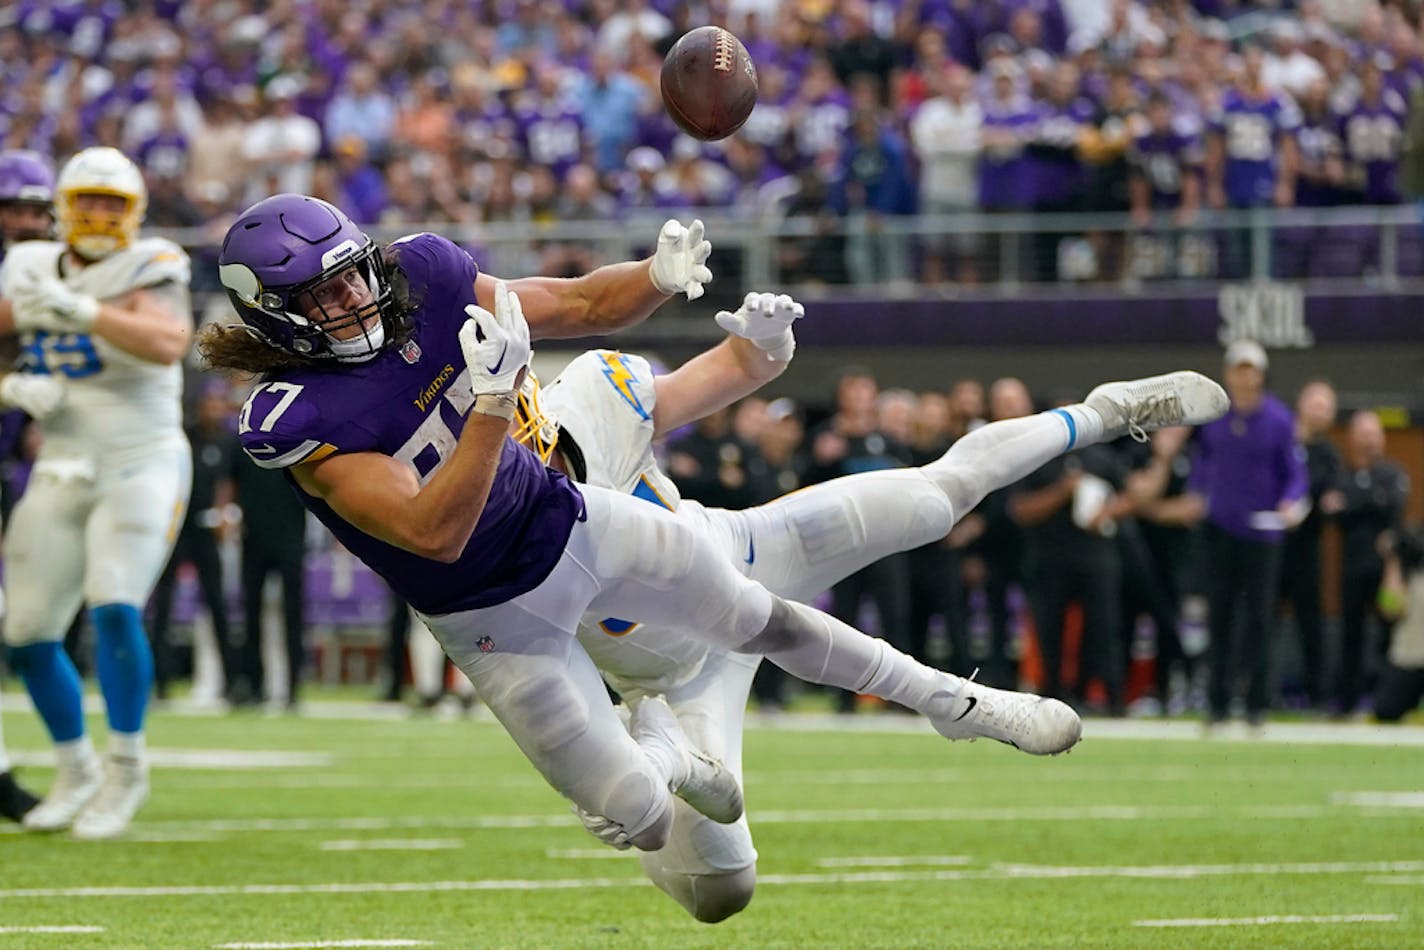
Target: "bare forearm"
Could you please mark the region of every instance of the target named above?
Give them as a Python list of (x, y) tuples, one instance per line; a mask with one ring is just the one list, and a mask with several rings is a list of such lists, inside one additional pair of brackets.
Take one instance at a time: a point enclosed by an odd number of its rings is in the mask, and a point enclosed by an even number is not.
[[(509, 289), (519, 297), (533, 338), (553, 339), (605, 334), (640, 323), (669, 298), (654, 286), (650, 277), (649, 259), (603, 266), (580, 278), (566, 279), (535, 277), (509, 281)], [(476, 290), (482, 290), (480, 284), (486, 276), (482, 274)], [(484, 293), (480, 293), (481, 304), (485, 305)]]
[(122, 350), (145, 361), (166, 365), (174, 363), (181, 359), (187, 351), (192, 339), (192, 329), (165, 312), (150, 310), (130, 310), (108, 303), (101, 303), (99, 314), (90, 332)]
[(303, 490), (326, 501), (336, 514), (367, 535), (421, 557), (448, 563), (459, 559), (479, 522), (498, 468), (508, 422), (500, 417), (470, 413), (451, 458), (422, 487), (411, 465), (374, 452), (332, 456), (311, 465), (299, 465), (291, 471)]
[(415, 495), (408, 510), (410, 533), (409, 541), (417, 545), (429, 545), (434, 551), (423, 555), (451, 563), (462, 554), (481, 517), (497, 472), (508, 422), (500, 417), (470, 412), (455, 450), (448, 461)]
[(767, 353), (748, 340), (738, 337), (728, 337), (716, 346), (696, 356), (671, 373), (658, 377), (655, 383), (657, 396), (654, 414), (654, 439), (678, 427), (701, 418), (754, 392), (767, 382), (782, 374), (789, 363), (769, 359)]

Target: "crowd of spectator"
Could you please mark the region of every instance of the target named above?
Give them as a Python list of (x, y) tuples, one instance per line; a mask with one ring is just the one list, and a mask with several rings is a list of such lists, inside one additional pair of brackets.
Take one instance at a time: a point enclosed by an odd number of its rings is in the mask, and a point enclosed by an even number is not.
[[(844, 216), (845, 244), (829, 257), (793, 243), (783, 251), (788, 275), (860, 281), (981, 279), (974, 238), (962, 234), (914, 254), (880, 230), (884, 217), (914, 212), (1128, 210), (1145, 226), (1158, 211), (1188, 222), (1200, 207), (1398, 203), (1408, 101), (1424, 82), (1416, 3), (1367, 0), (935, 0), (807, 2), (753, 0), (683, 3), (666, 0), (263, 0), (20, 0), (0, 7), (0, 144), (63, 158), (88, 144), (113, 144), (136, 158), (149, 179), (151, 226), (222, 226), (233, 211), (278, 190), (328, 197), (365, 225), (621, 219), (707, 206), (750, 217), (772, 212)], [(678, 133), (661, 107), (657, 80), (663, 54), (682, 32), (705, 22), (723, 22), (743, 39), (759, 69), (761, 98), (744, 129), (724, 143), (700, 143)], [(550, 248), (540, 266), (550, 274), (585, 270), (591, 261), (587, 247)], [(1090, 234), (1086, 247), (1110, 273), (1125, 266), (1111, 240)], [(1073, 271), (1053, 246), (1035, 253), (1036, 268)]]

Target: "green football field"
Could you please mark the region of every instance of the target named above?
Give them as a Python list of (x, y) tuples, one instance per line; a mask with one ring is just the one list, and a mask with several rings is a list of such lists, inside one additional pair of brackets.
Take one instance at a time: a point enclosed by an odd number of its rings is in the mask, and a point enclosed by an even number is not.
[[(947, 744), (910, 717), (871, 713), (849, 719), (795, 715), (748, 725), (746, 798), (761, 857), (759, 893), (747, 911), (718, 926), (699, 925), (642, 879), (636, 858), (604, 848), (586, 834), (490, 719), (396, 718), (365, 704), (316, 700), (305, 717), (155, 713), (153, 797), (127, 840), (96, 843), (0, 832), (0, 948), (159, 948), (373, 946), (500, 947), (1359, 947), (1424, 947), (1424, 728), (1273, 724), (1260, 739), (1235, 733), (1203, 740), (1192, 723), (1088, 722), (1086, 740), (1069, 756), (1039, 760), (990, 742)], [(50, 779), (41, 731), (11, 692), (3, 727), (28, 783), (42, 790)]]

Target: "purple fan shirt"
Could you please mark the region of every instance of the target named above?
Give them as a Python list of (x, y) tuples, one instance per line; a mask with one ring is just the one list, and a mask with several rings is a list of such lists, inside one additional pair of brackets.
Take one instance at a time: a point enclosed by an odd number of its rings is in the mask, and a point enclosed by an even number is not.
[[(1296, 135), (1302, 168), (1320, 169), (1331, 156), (1338, 156), (1341, 152), (1337, 120), (1332, 115), (1313, 116), (1306, 114)], [(1338, 187), (1302, 174), (1297, 177), (1295, 203), (1301, 207), (1326, 207), (1341, 204), (1344, 197)]]
[[(465, 321), (464, 307), (475, 301), (473, 285), (479, 269), (467, 254), (443, 237), (422, 233), (395, 242), (390, 253), (408, 279), (416, 308), (410, 342), (387, 348), (369, 362), (330, 368), (290, 370), (269, 375), (254, 391), (243, 411), (239, 432), (244, 449), (260, 467), (281, 468), (334, 453), (378, 452), (410, 463), (425, 483), (454, 449), (474, 400), (457, 332)], [(305, 506), (357, 557), (383, 577), (393, 590), (423, 613), (442, 614), (499, 604), (534, 589), (549, 575), (562, 553), (575, 522), (583, 516), (583, 500), (577, 489), (562, 475), (544, 467), (530, 451), (506, 437), (495, 480), (475, 531), (458, 560), (449, 564), (423, 558), (372, 537), (346, 522), (322, 501), (294, 487)]]
[(1295, 133), (1301, 121), (1299, 110), (1286, 95), (1270, 92), (1264, 98), (1246, 97), (1237, 89), (1230, 89), (1224, 95), (1220, 114), (1211, 124), (1212, 131), (1224, 137), (1224, 184), (1228, 201), (1233, 207), (1257, 207), (1271, 204), (1277, 179), (1277, 158), (1282, 139)]
[(1386, 90), (1379, 102), (1371, 105), (1359, 100), (1340, 120), (1339, 133), (1347, 160), (1363, 167), (1365, 175), (1363, 200), (1367, 204), (1398, 204), (1403, 200), (1398, 182), (1407, 111), (1404, 101), (1391, 90)]
[(1181, 205), (1183, 184), (1189, 176), (1200, 175), (1204, 158), (1202, 145), (1199, 136), (1185, 135), (1174, 129), (1163, 132), (1152, 132), (1136, 137), (1128, 153), (1129, 164), (1147, 181), (1150, 193), (1150, 205), (1155, 209), (1175, 209)]
[(520, 140), (524, 154), (530, 162), (550, 168), (561, 181), (569, 169), (580, 161), (583, 147), (583, 124), (579, 111), (555, 100), (543, 100), (515, 112), (514, 118), (519, 127)]
[(1084, 126), (1094, 122), (1097, 107), (1085, 97), (1076, 97), (1066, 105), (1047, 101), (1036, 103), (1036, 121), (1026, 161), (1033, 202), (1061, 204), (1077, 196), (1085, 185), (1085, 169), (1077, 154), (1079, 136)]
[[(979, 206), (987, 210), (1019, 210), (1027, 208), (1032, 199), (1031, 189), (1033, 177), (1024, 151), (1021, 147), (1011, 152), (981, 152), (979, 168)], [(1017, 96), (1007, 104), (991, 99), (984, 104), (983, 129), (1012, 129), (1026, 136), (1037, 120), (1037, 113), (1031, 101), (1025, 97)]]

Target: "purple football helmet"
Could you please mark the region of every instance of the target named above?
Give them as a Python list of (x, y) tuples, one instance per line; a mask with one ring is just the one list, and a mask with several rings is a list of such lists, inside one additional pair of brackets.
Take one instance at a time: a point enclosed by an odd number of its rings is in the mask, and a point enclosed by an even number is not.
[(47, 160), (37, 152), (26, 150), (7, 150), (0, 154), (0, 211), (11, 208), (29, 208), (48, 213), (49, 221), (41, 228), (32, 213), (13, 217), (7, 213), (0, 216), (0, 243), (49, 238), (52, 234), (55, 175)]
[[(281, 194), (262, 200), (242, 213), (226, 232), (219, 259), (219, 277), (243, 323), (273, 347), (310, 359), (364, 360), (375, 354), (386, 342), (396, 339), (401, 308), (395, 303), (381, 249), (340, 210), (320, 199), (298, 194)], [(346, 312), (337, 307), (345, 293), (326, 294), (332, 280), (346, 272), (348, 284), (358, 275), (374, 302)], [(353, 340), (337, 340), (332, 333), (363, 323), (374, 313), (380, 313), (380, 326), (366, 329)]]

